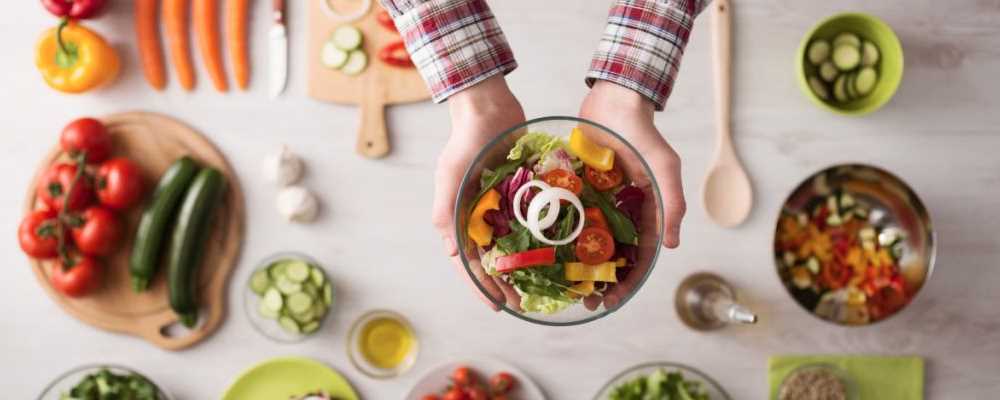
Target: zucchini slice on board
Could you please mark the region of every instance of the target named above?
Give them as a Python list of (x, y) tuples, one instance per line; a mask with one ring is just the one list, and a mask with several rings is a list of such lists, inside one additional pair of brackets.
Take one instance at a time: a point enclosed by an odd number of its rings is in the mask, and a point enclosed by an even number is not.
[(845, 84), (846, 79), (846, 75), (840, 75), (836, 80), (834, 84), (833, 89), (834, 98), (839, 102), (844, 103), (848, 101)]
[(348, 57), (346, 62), (341, 69), (345, 74), (352, 75), (357, 75), (364, 71), (368, 63), (368, 61), (366, 53), (360, 50), (353, 50), (348, 53)]
[(842, 45), (850, 45), (856, 48), (860, 48), (862, 43), (860, 37), (854, 33), (848, 32), (842, 32), (835, 37), (833, 41), (833, 46), (834, 48), (838, 47)]
[(836, 67), (832, 61), (826, 61), (819, 66), (818, 71), (819, 75), (824, 81), (828, 83), (832, 83), (836, 78), (839, 73), (839, 71)]
[(857, 92), (860, 96), (865, 96), (871, 93), (876, 86), (878, 78), (877, 73), (873, 67), (865, 67), (858, 72), (855, 78), (854, 85)]
[(821, 80), (813, 76), (809, 76), (808, 80), (810, 87), (814, 94), (820, 98), (824, 100), (829, 100), (830, 95), (828, 90), (825, 84)]
[(338, 28), (334, 31), (330, 40), (341, 50), (348, 51), (358, 49), (361, 45), (363, 40), (363, 36), (361, 32), (358, 28), (349, 25), (345, 25)]
[(872, 42), (868, 41), (864, 41), (861, 47), (862, 55), (861, 62), (862, 66), (869, 67), (873, 66), (879, 62), (880, 56), (880, 52), (877, 46), (875, 46)]
[(828, 59), (830, 54), (831, 48), (830, 44), (825, 40), (819, 39), (812, 42), (808, 49), (808, 60), (814, 65), (819, 65)]
[(338, 69), (344, 66), (348, 58), (348, 53), (342, 49), (338, 48), (336, 44), (331, 41), (327, 41), (323, 46), (321, 52), (321, 62), (323, 66), (332, 69)]
[(846, 44), (842, 44), (835, 47), (833, 53), (833, 61), (840, 71), (848, 71), (854, 69), (859, 65), (861, 58), (861, 53), (858, 47)]

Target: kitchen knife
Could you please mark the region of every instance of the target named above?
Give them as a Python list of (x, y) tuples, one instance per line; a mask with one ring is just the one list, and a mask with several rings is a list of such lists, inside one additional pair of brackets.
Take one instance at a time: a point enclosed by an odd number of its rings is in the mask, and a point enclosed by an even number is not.
[(269, 97), (273, 99), (279, 96), (284, 90), (286, 85), (288, 65), (288, 48), (286, 22), (284, 11), (285, 7), (285, 0), (273, 0), (273, 13), (274, 21), (269, 33)]

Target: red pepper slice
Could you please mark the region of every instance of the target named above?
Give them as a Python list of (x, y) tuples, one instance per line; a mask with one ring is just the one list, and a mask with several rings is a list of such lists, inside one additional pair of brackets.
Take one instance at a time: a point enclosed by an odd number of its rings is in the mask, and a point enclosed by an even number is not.
[(535, 249), (500, 257), (497, 259), (495, 267), (498, 273), (508, 273), (520, 269), (544, 265), (550, 265), (555, 263), (555, 247), (545, 247), (543, 248)]
[(897, 275), (889, 279), (879, 279), (871, 282), (871, 286), (865, 289), (869, 291), (867, 301), (869, 308), (869, 313), (873, 319), (880, 319), (892, 314), (902, 308), (909, 300), (906, 292), (904, 283), (901, 276)]
[(414, 65), (406, 50), (405, 45), (402, 41), (398, 41), (385, 46), (379, 51), (378, 56), (381, 61), (390, 65), (403, 68), (413, 68)]
[(822, 282), (826, 287), (832, 290), (836, 290), (845, 286), (850, 279), (852, 271), (849, 267), (837, 261), (824, 264), (821, 268)]
[(376, 18), (378, 24), (391, 31), (399, 33), (398, 32), (391, 15), (384, 9), (377, 13)]

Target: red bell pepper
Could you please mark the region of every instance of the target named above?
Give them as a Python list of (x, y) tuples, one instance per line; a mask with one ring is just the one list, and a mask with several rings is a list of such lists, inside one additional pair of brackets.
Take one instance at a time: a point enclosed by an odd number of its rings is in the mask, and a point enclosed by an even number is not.
[(414, 65), (402, 41), (398, 41), (387, 45), (380, 50), (378, 54), (379, 59), (383, 62), (390, 65), (403, 68), (413, 68)]
[(101, 10), (105, 4), (105, 0), (41, 0), (42, 5), (51, 13), (60, 18), (81, 19), (87, 19), (96, 16)]
[(550, 265), (555, 263), (555, 247), (544, 247), (499, 257), (496, 262), (495, 267), (497, 272), (502, 273), (508, 273), (520, 269), (545, 265)]
[(383, 9), (377, 13), (376, 18), (378, 24), (391, 31), (399, 33), (391, 16), (387, 11)]
[(822, 284), (826, 287), (832, 290), (836, 290), (845, 286), (852, 276), (852, 270), (848, 266), (837, 261), (826, 263), (821, 266), (821, 272)]

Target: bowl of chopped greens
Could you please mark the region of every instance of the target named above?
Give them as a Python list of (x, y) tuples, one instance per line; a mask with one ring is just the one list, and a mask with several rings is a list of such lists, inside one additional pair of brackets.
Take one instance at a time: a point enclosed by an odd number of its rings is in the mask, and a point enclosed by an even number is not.
[(668, 362), (652, 362), (638, 365), (628, 369), (613, 378), (599, 391), (593, 400), (673, 400), (677, 399), (692, 400), (730, 400), (729, 396), (717, 382), (704, 373), (692, 367), (681, 364)]
[(460, 257), (472, 279), (487, 299), (508, 313), (530, 322), (547, 325), (572, 325), (590, 322), (618, 310), (639, 290), (652, 270), (659, 252), (663, 228), (663, 205), (653, 175), (638, 150), (616, 133), (596, 123), (573, 117), (545, 117), (532, 120), (503, 132), (483, 149), (467, 170), (456, 201), (456, 233)]
[(81, 366), (65, 372), (48, 385), (39, 396), (37, 400), (92, 400), (115, 399), (148, 400), (172, 400), (171, 396), (149, 378), (136, 371), (124, 366), (107, 364), (82, 365)]
[(830, 167), (817, 172), (799, 184), (786, 201), (776, 223), (774, 242), (775, 263), (777, 275), (795, 301), (814, 316), (839, 325), (860, 326), (882, 321), (898, 313), (913, 300), (931, 274), (936, 256), (936, 241), (929, 213), (915, 192), (897, 176), (877, 167), (858, 164), (845, 164)]

